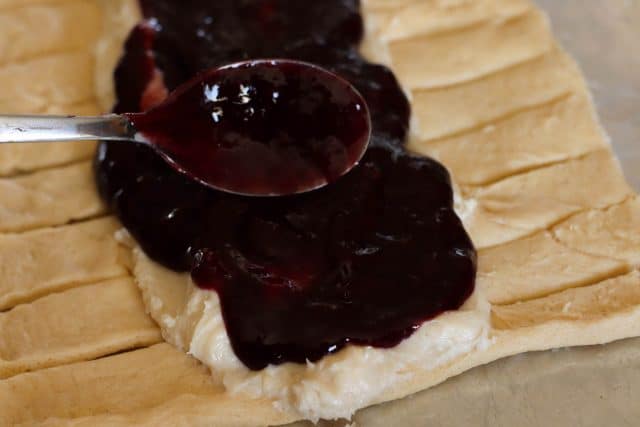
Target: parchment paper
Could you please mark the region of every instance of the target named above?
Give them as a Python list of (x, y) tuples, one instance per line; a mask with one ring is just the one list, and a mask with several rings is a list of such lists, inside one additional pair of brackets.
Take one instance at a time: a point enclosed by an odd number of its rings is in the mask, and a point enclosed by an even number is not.
[[(405, 399), (362, 410), (352, 420), (358, 427), (407, 426), (457, 426), (502, 427), (575, 426), (596, 427), (640, 426), (640, 338), (599, 346), (567, 349), (519, 355), (476, 368), (431, 389)], [(630, 183), (640, 192), (640, 0), (536, 0), (551, 16), (555, 34), (566, 48), (578, 61), (585, 72), (602, 121), (607, 130)], [(325, 426), (343, 426), (347, 422), (321, 424)], [(309, 426), (300, 422), (296, 427)]]

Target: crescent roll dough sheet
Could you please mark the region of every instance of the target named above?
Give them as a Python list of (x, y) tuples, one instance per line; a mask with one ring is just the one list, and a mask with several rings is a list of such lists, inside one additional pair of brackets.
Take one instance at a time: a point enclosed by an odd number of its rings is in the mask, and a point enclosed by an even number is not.
[[(412, 102), (413, 117), (410, 150), (439, 159), (452, 173), (460, 214), (479, 251), (477, 293), (461, 310), (443, 315), (421, 329), (428, 351), (422, 360), (409, 359), (410, 340), (391, 350), (347, 348), (334, 359), (277, 372), (270, 368), (250, 376), (235, 363), (211, 295), (194, 292), (187, 275), (170, 272), (144, 256), (114, 217), (109, 216), (95, 189), (90, 162), (95, 143), (0, 146), (0, 426), (242, 426), (281, 425), (305, 418), (351, 415), (356, 409), (406, 397), (480, 365), (514, 354), (562, 347), (601, 344), (640, 334), (640, 200), (627, 184), (597, 118), (590, 95), (578, 67), (554, 40), (546, 16), (529, 0), (361, 0), (367, 29), (362, 51), (393, 69)], [(113, 102), (112, 73), (129, 30), (141, 18), (136, 0), (0, 0), (0, 113), (94, 114), (108, 111)], [(226, 372), (210, 368), (215, 357), (232, 367)], [(379, 376), (368, 384), (366, 367), (374, 366)]]

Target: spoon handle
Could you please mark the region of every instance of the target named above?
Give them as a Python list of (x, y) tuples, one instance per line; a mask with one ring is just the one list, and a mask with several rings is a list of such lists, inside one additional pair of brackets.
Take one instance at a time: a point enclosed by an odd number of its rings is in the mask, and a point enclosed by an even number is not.
[(0, 116), (0, 143), (43, 142), (61, 141), (102, 140), (113, 140), (118, 141), (135, 140), (135, 128), (126, 117), (114, 114), (110, 115), (91, 117), (59, 116), (4, 116)]

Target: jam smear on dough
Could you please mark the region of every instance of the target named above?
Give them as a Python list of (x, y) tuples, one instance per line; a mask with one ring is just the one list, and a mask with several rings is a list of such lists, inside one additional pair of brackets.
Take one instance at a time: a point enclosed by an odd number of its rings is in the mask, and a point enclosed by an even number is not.
[(162, 99), (164, 94), (203, 70), (243, 60), (262, 58), (289, 58), (318, 64), (350, 81), (361, 92), (370, 109), (373, 130), (370, 146), (360, 164), (333, 184), (311, 193), (279, 198), (251, 198), (213, 191), (172, 170), (148, 147), (114, 143), (101, 143), (96, 159), (96, 176), (101, 193), (150, 257), (173, 270), (190, 272), (198, 287), (218, 292), (226, 329), (235, 353), (249, 369), (259, 370), (270, 364), (315, 361), (350, 344), (392, 348), (413, 333), (422, 323), (446, 311), (458, 309), (474, 291), (477, 253), (453, 208), (453, 190), (446, 168), (433, 160), (411, 154), (404, 149), (410, 119), (410, 106), (390, 69), (364, 61), (357, 51), (362, 35), (362, 21), (357, 0), (184, 0), (178, 6), (171, 0), (141, 0), (147, 21), (134, 29), (126, 44), (126, 52), (115, 74), (118, 102), (115, 112), (144, 111)]

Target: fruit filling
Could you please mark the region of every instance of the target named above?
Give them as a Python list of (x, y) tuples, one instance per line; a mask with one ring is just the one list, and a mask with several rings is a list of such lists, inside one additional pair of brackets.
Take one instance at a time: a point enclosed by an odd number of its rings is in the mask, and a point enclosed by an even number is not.
[[(370, 110), (372, 131), (369, 148), (357, 166), (328, 186), (312, 192), (287, 197), (259, 198), (228, 194), (207, 187), (171, 169), (150, 147), (116, 143), (101, 143), (96, 160), (96, 175), (100, 191), (145, 252), (154, 260), (176, 271), (190, 272), (196, 285), (218, 293), (226, 329), (234, 351), (246, 366), (256, 371), (274, 363), (315, 361), (350, 344), (392, 348), (413, 333), (420, 325), (446, 311), (458, 309), (474, 291), (477, 253), (453, 207), (453, 190), (447, 170), (434, 160), (409, 153), (404, 147), (409, 125), (410, 105), (390, 69), (367, 62), (357, 51), (364, 32), (358, 0), (183, 0), (178, 8), (173, 0), (140, 0), (146, 20), (133, 30), (115, 74), (118, 113), (146, 111), (164, 99), (166, 94), (204, 70), (246, 60), (285, 58), (313, 63), (346, 79), (361, 92)], [(323, 134), (322, 117), (303, 132)], [(278, 132), (278, 120), (262, 123), (266, 132)]]

